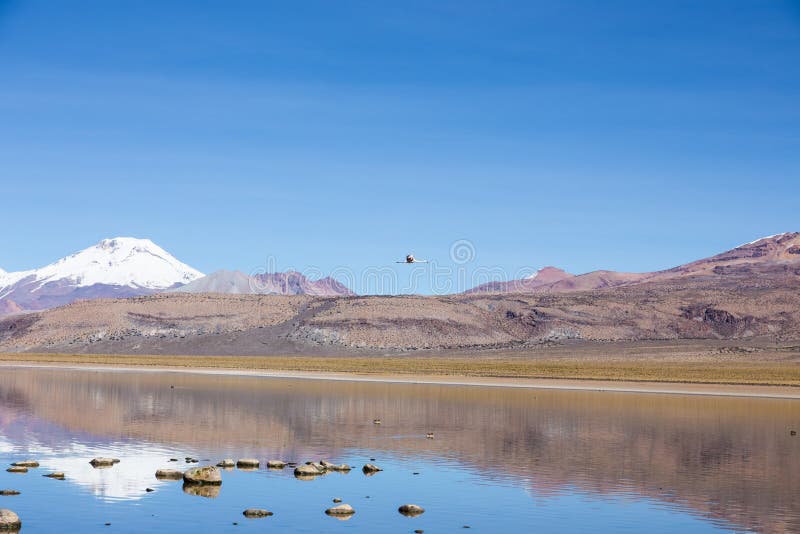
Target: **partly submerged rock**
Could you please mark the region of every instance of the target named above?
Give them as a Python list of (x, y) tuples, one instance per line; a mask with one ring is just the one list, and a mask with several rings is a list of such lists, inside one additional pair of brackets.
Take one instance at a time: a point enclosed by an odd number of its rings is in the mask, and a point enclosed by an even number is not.
[(340, 505), (330, 508), (325, 511), (326, 514), (335, 516), (340, 515), (352, 515), (356, 512), (351, 505), (347, 504), (340, 504)]
[(18, 515), (14, 512), (8, 509), (0, 509), (0, 531), (13, 531), (21, 529), (21, 521)]
[(0, 496), (11, 496), (20, 495), (20, 492), (16, 490), (4, 489), (5, 490), (0, 490)]
[(36, 468), (40, 465), (38, 461), (32, 460), (23, 460), (25, 461), (20, 461), (12, 463), (11, 465), (14, 466), (19, 467)]
[(179, 480), (183, 479), (184, 474), (182, 471), (173, 469), (160, 469), (156, 471), (155, 476), (158, 479), (175, 480)]
[(217, 467), (227, 468), (230, 468), (235, 467), (236, 463), (233, 459), (225, 459), (216, 464)]
[(383, 469), (374, 464), (368, 463), (363, 466), (362, 470), (364, 474), (366, 474), (371, 475), (383, 470)]
[(13, 466), (6, 469), (6, 471), (10, 473), (27, 473), (29, 468), (25, 467)]
[(261, 465), (258, 459), (246, 458), (244, 459), (239, 459), (236, 464), (237, 468), (251, 468), (249, 469), (257, 468)]
[(267, 461), (267, 467), (271, 469), (282, 469), (286, 467), (287, 463), (279, 460), (271, 460)]
[(333, 498), (332, 501), (334, 503), (341, 503), (342, 501), (342, 499), (340, 498)]
[(318, 464), (311, 463), (306, 465), (297, 466), (294, 470), (294, 475), (297, 477), (312, 477), (326, 474), (326, 470)]
[(44, 477), (56, 479), (60, 480), (64, 480), (66, 475), (62, 472), (53, 472), (43, 475)]
[(187, 470), (183, 475), (184, 482), (187, 484), (206, 485), (220, 485), (222, 482), (220, 471), (214, 466), (205, 466), (203, 467), (197, 467)]
[(405, 516), (414, 517), (422, 514), (426, 511), (421, 507), (415, 504), (405, 504), (398, 507), (398, 512)]
[(271, 516), (274, 514), (268, 510), (262, 509), (251, 508), (243, 511), (243, 516), (250, 518), (259, 518)]
[(120, 462), (120, 460), (115, 458), (98, 457), (93, 459), (89, 462), (93, 467), (97, 468), (101, 468), (110, 467)]

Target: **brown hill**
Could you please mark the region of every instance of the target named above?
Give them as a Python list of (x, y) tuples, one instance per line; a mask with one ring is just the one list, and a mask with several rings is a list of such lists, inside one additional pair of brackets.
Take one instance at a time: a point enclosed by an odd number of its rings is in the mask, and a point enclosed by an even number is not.
[(642, 273), (628, 273), (600, 270), (574, 276), (554, 268), (565, 275), (554, 280), (541, 284), (538, 276), (532, 279), (525, 279), (483, 284), (467, 291), (467, 293), (486, 292), (561, 292), (590, 290), (641, 283), (647, 281), (664, 280), (694, 274), (707, 273), (724, 274), (726, 270), (734, 270), (743, 265), (754, 264), (779, 264), (800, 262), (800, 232), (790, 232), (762, 238), (717, 255), (661, 271)]
[(43, 312), (13, 316), (0, 321), (0, 351), (32, 351), (180, 354), (217, 354), (342, 353), (366, 351), (388, 353), (412, 350), (522, 348), (548, 343), (632, 340), (724, 339), (767, 338), (773, 340), (800, 340), (800, 262), (735, 263), (722, 268), (588, 291), (418, 296), (323, 297), (268, 295), (163, 294), (139, 298), (85, 301)]

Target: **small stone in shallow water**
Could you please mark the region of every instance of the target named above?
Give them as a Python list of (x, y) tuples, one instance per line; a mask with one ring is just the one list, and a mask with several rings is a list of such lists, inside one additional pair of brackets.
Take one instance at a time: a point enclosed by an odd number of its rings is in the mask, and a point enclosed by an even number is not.
[(15, 531), (21, 528), (21, 521), (19, 517), (16, 513), (11, 510), (7, 509), (0, 509), (0, 531), (6, 530), (11, 531)]
[(424, 508), (414, 504), (405, 504), (398, 507), (398, 512), (405, 516), (410, 517), (414, 517), (422, 514), (425, 512)]
[(342, 501), (342, 499), (340, 498), (336, 498), (332, 499), (332, 502), (335, 503), (341, 503)]
[(250, 458), (243, 459), (239, 459), (236, 464), (237, 468), (259, 468), (260, 464), (259, 460)]
[(179, 460), (176, 458), (170, 458), (169, 461), (172, 462), (176, 462)]
[(283, 469), (287, 464), (288, 463), (278, 460), (271, 460), (267, 461), (267, 467), (271, 469)]
[(342, 504), (328, 509), (324, 512), (329, 515), (351, 515), (355, 513), (355, 510), (348, 504)]
[(24, 460), (26, 461), (21, 461), (15, 462), (10, 465), (18, 467), (36, 468), (40, 465), (38, 461), (32, 460)]
[(424, 532), (425, 531), (421, 529), (417, 529), (413, 532), (416, 534), (423, 534)]
[(217, 463), (217, 467), (230, 468), (235, 467), (236, 463), (233, 459), (225, 459)]
[(267, 510), (263, 509), (259, 509), (251, 508), (252, 509), (247, 509), (243, 511), (243, 516), (250, 518), (261, 518), (271, 516), (274, 514)]
[(197, 467), (187, 470), (183, 475), (184, 482), (188, 484), (220, 485), (222, 482), (221, 476), (219, 470), (213, 466), (206, 466), (204, 467)]
[(20, 495), (20, 492), (16, 490), (12, 490), (4, 489), (5, 490), (0, 490), (0, 496), (9, 496)]
[(56, 479), (60, 480), (64, 480), (66, 475), (62, 472), (54, 472), (47, 474), (43, 475), (44, 477)]
[(374, 419), (373, 422), (373, 424), (378, 425), (382, 424), (382, 423), (381, 419)]
[(120, 460), (115, 458), (98, 457), (93, 459), (89, 462), (92, 466), (96, 468), (109, 467), (113, 466), (115, 464), (120, 462)]
[(382, 469), (375, 465), (370, 463), (366, 463), (362, 468), (363, 473), (368, 474), (373, 474), (383, 470)]
[(149, 493), (149, 492), (153, 492), (156, 491), (152, 488), (147, 487), (145, 491)]
[(26, 473), (28, 472), (28, 468), (24, 467), (19, 467), (13, 466), (6, 469), (6, 471), (10, 473)]

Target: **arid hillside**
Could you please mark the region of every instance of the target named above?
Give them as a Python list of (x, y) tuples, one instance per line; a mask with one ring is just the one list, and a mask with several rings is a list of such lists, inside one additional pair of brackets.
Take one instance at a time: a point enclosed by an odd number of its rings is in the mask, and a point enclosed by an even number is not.
[(23, 351), (173, 354), (251, 354), (392, 353), (425, 350), (524, 349), (548, 344), (619, 341), (702, 339), (756, 339), (784, 343), (800, 339), (800, 263), (781, 261), (760, 263), (737, 263), (642, 283), (592, 290), (551, 293), (481, 293), (445, 296), (366, 296), (324, 297), (268, 295), (166, 294), (134, 298), (85, 301), (38, 313), (13, 316), (0, 321), (0, 350), (8, 352)]

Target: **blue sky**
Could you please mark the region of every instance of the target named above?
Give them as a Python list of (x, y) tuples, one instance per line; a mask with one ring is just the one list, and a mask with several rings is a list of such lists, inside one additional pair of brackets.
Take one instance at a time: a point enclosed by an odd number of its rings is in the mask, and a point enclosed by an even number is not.
[(359, 270), (388, 265), (409, 251), (451, 267), (450, 246), (459, 239), (470, 240), (476, 255), (463, 269), (495, 268), (511, 272), (553, 264), (577, 273), (602, 268), (639, 272), (665, 268), (736, 246), (759, 236), (800, 229), (800, 2), (787, 0), (629, 1), (437, 1), (378, 2), (0, 1), (0, 186), (4, 219), (0, 266), (8, 271), (36, 267), (113, 235), (148, 237), (194, 267), (207, 272), (220, 268), (254, 271), (268, 262), (279, 269)]

